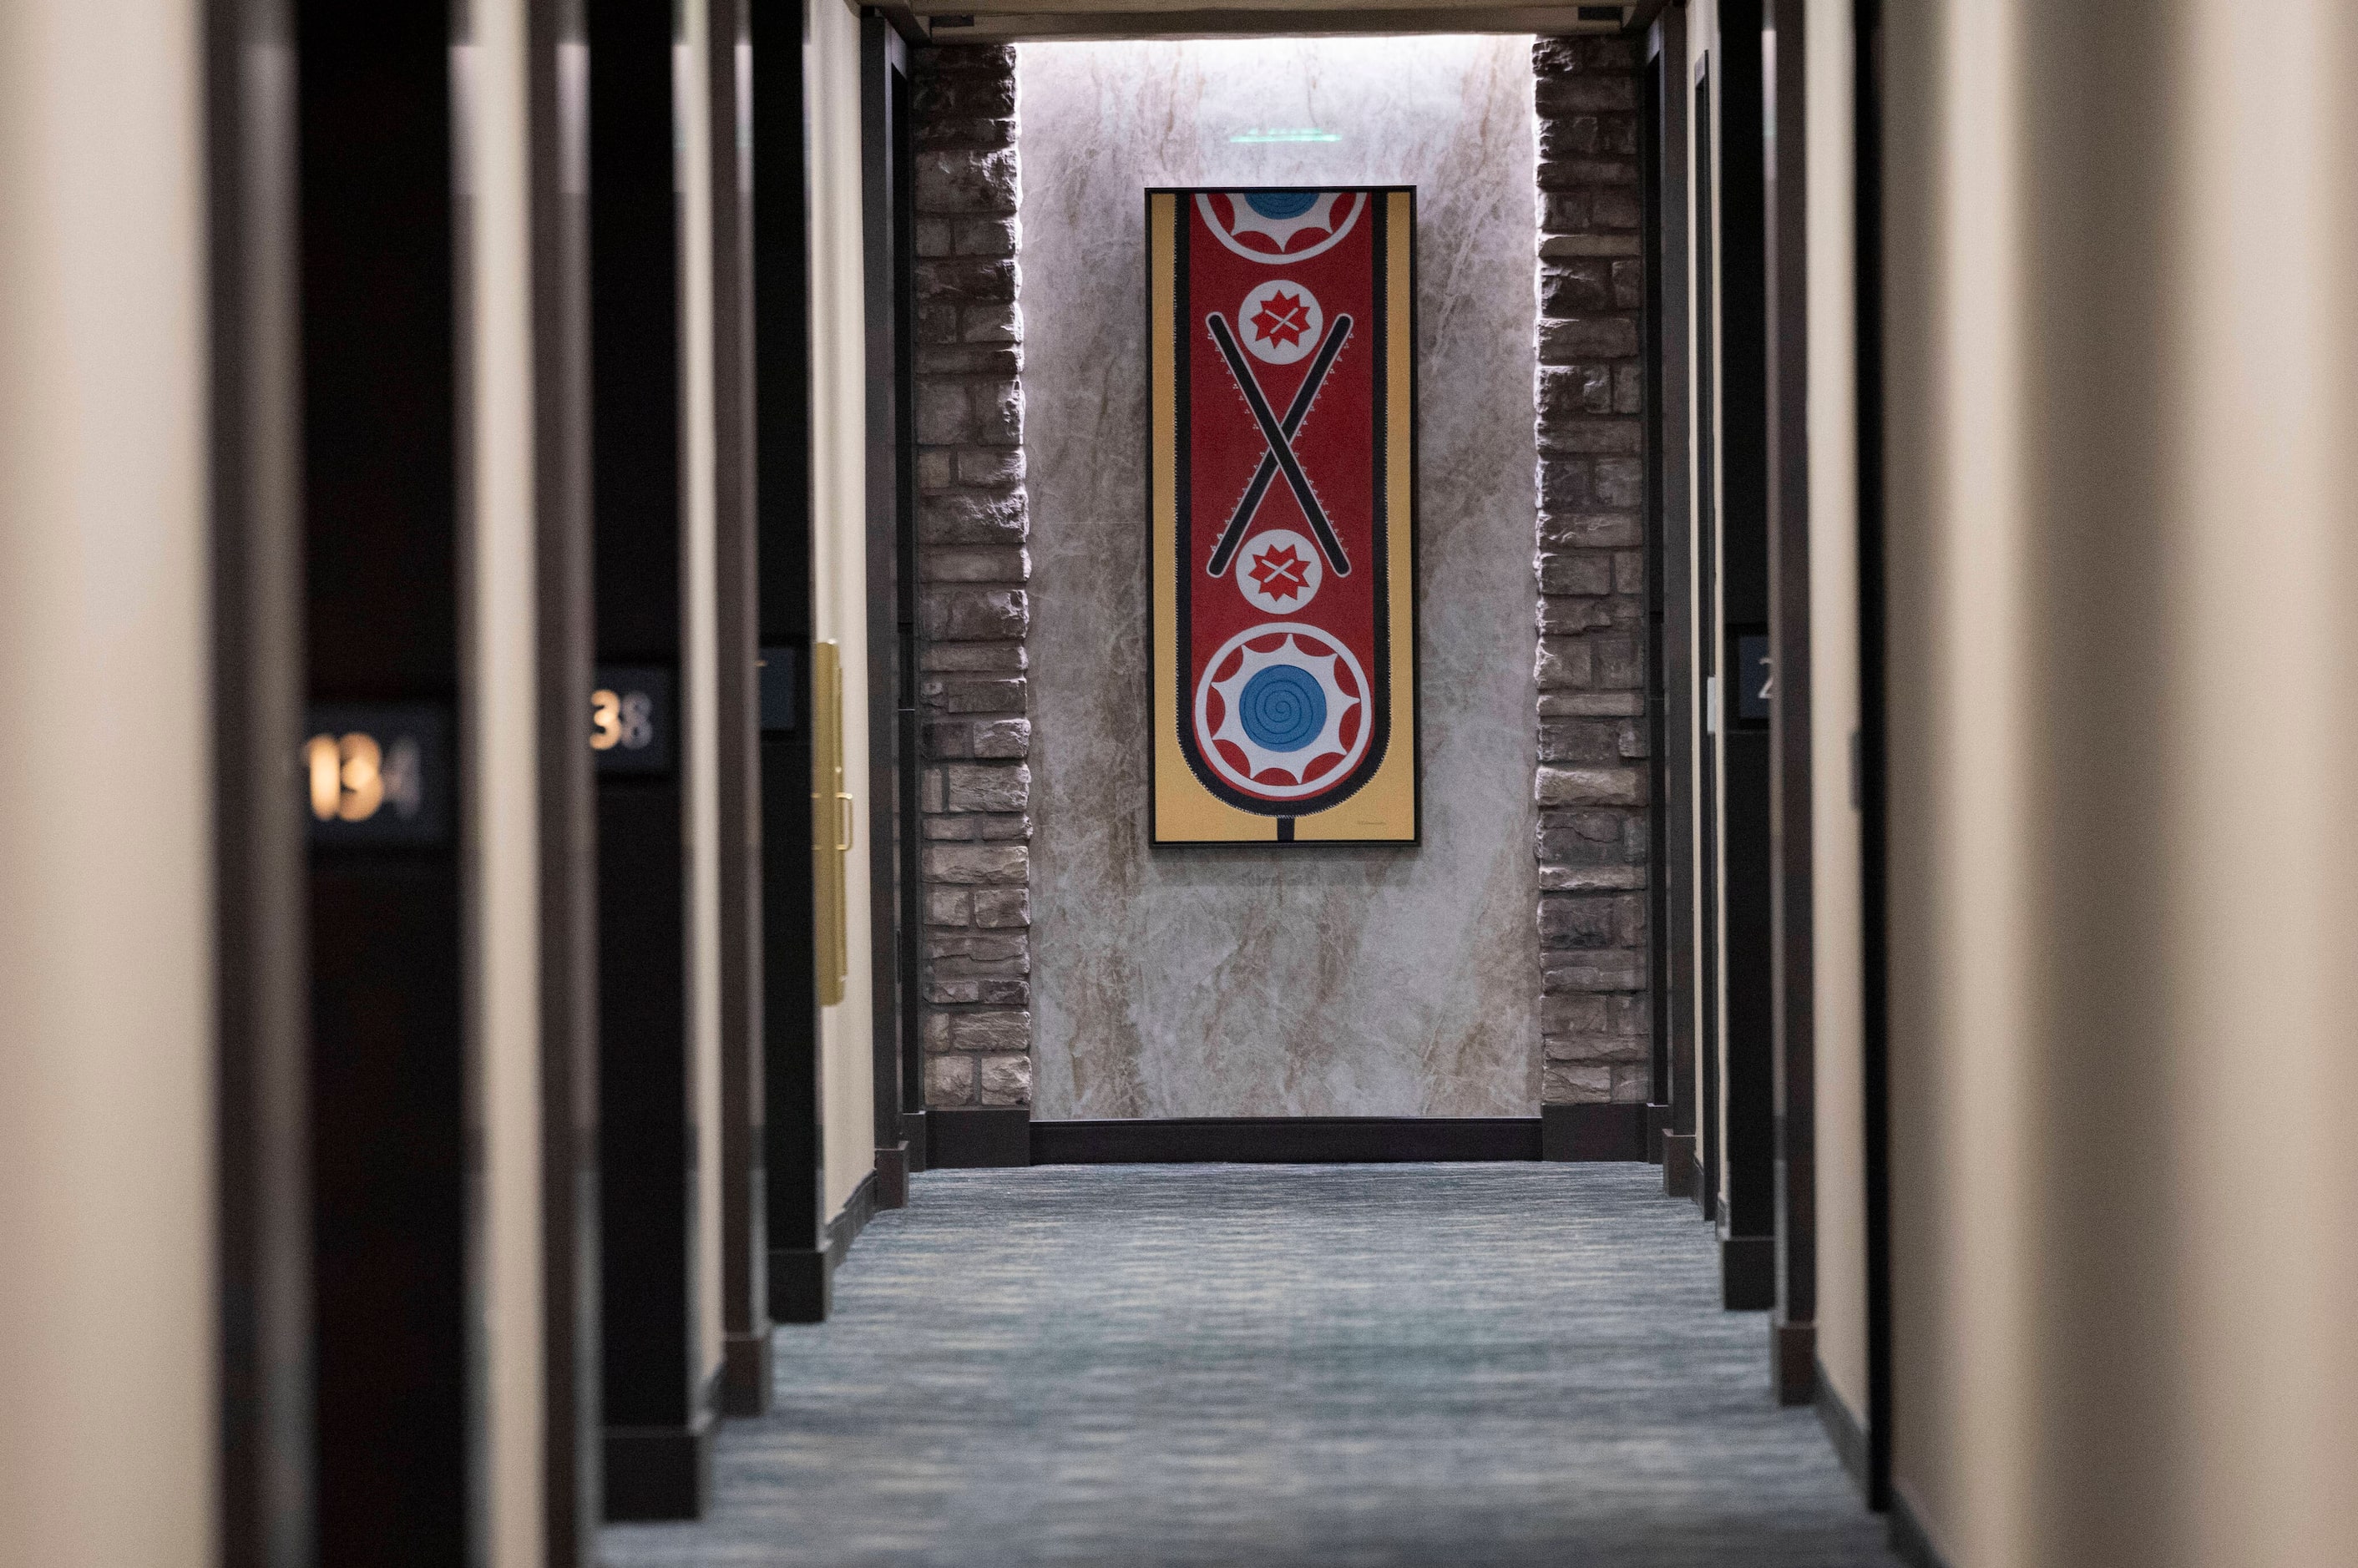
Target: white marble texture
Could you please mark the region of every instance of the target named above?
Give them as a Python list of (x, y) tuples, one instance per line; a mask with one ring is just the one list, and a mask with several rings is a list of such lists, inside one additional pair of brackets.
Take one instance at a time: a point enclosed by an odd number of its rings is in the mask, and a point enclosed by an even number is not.
[[(1530, 39), (1511, 37), (1022, 45), (1018, 51), (1027, 457), (1032, 508), (1034, 995), (1038, 1117), (1535, 1114), (1539, 1073), (1532, 666), (1534, 147)], [(1224, 183), (1419, 186), (1423, 844), (1407, 849), (1148, 848), (1142, 188)], [(1238, 139), (1311, 132), (1334, 139)]]

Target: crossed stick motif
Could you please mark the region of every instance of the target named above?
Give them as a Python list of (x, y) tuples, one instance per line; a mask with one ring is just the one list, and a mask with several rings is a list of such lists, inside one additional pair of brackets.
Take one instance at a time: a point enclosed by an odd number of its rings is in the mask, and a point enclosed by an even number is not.
[(1268, 449), (1216, 545), (1206, 571), (1215, 578), (1225, 573), (1271, 482), (1281, 470), (1302, 508), (1330, 568), (1338, 576), (1348, 576), (1351, 565), (1300, 464), (1292, 443), (1354, 323), (1347, 314), (1336, 318), (1281, 424), (1276, 416), (1224, 317), (1216, 313), (1206, 316), (1206, 326), (1237, 380)]

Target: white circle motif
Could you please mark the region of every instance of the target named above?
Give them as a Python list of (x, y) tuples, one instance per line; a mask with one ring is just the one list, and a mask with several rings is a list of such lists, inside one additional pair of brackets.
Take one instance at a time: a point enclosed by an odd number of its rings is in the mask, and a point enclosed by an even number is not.
[(1274, 614), (1297, 613), (1313, 600), (1323, 581), (1324, 563), (1315, 546), (1300, 534), (1287, 529), (1271, 529), (1252, 535), (1238, 552), (1228, 568), (1241, 594), (1258, 609)]
[[(1331, 633), (1301, 622), (1271, 622), (1249, 628), (1230, 638), (1206, 664), (1195, 693), (1194, 716), (1199, 752), (1213, 769), (1230, 784), (1255, 795), (1273, 799), (1297, 799), (1324, 793), (1347, 775), (1367, 753), (1372, 733), (1365, 674), (1351, 650)], [(1325, 708), (1313, 736), (1281, 751), (1270, 750), (1248, 733), (1241, 706), (1247, 687), (1273, 666), (1299, 672), (1315, 684)], [(1302, 765), (1339, 752), (1342, 759), (1309, 781), (1298, 779)], [(1356, 738), (1347, 749), (1340, 741), (1342, 721), (1355, 708), (1361, 713)], [(1251, 775), (1273, 769), (1284, 770), (1297, 778), (1293, 784), (1260, 783)], [(1220, 742), (1235, 746), (1247, 759), (1249, 771), (1239, 772), (1222, 753)], [(1232, 653), (1241, 649), (1243, 655), (1237, 671), (1222, 681), (1213, 679)], [(1282, 633), (1285, 639), (1276, 650), (1259, 653), (1244, 644)], [(1345, 695), (1335, 675), (1338, 665), (1347, 669), (1358, 695)], [(1217, 691), (1224, 706), (1218, 726), (1210, 723), (1210, 700)], [(1314, 654), (1296, 640), (1307, 636), (1332, 653)]]
[[(1336, 245), (1352, 229), (1369, 200), (1365, 192), (1350, 192), (1347, 198), (1351, 204), (1330, 235), (1301, 251), (1281, 255), (1254, 250), (1242, 245), (1218, 220), (1210, 194), (1197, 194), (1196, 200), (1205, 224), (1219, 243), (1236, 254), (1261, 264), (1282, 265), (1305, 260), (1322, 254)], [(1321, 198), (1332, 211), (1332, 203), (1345, 199), (1344, 193), (1329, 192)], [(1234, 206), (1244, 203), (1244, 193), (1225, 193)]]
[(1266, 362), (1278, 365), (1293, 364), (1310, 354), (1321, 338), (1325, 319), (1320, 304), (1307, 288), (1288, 279), (1271, 279), (1257, 286), (1245, 296), (1234, 317), (1238, 336), (1250, 353)]

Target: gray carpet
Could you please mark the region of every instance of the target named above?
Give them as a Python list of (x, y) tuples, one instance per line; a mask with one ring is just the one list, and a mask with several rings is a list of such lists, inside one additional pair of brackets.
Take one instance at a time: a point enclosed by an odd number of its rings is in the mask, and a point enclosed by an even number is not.
[(1214, 1568), (1596, 1565), (1600, 1568), (1889, 1568), (1879, 1521), (1866, 1512), (1809, 1410), (1776, 1410), (1766, 1394), (1767, 1319), (1718, 1310), (1714, 1246), (1690, 1204), (1663, 1198), (1652, 1167), (1503, 1164), (1336, 1167), (1130, 1166), (934, 1173), (919, 1178), (911, 1208), (878, 1217), (838, 1276), (833, 1322), (779, 1331), (775, 1413), (726, 1426), (717, 1444), (715, 1507), (703, 1523), (609, 1528), (601, 1550), (611, 1565), (1204, 1565)]

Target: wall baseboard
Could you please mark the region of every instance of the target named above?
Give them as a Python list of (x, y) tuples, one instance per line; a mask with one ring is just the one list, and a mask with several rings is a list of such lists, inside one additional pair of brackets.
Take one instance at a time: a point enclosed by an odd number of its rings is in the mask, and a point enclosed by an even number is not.
[(694, 1424), (681, 1427), (608, 1427), (603, 1431), (604, 1519), (615, 1522), (698, 1519), (704, 1515), (710, 1494), (710, 1454), (714, 1423), (708, 1414), (700, 1414)]
[(1724, 1308), (1730, 1311), (1766, 1311), (1775, 1308), (1777, 1297), (1774, 1236), (1731, 1236), (1724, 1233), (1719, 1237), (1723, 1266)]
[(1695, 1135), (1664, 1131), (1662, 1142), (1662, 1158), (1665, 1196), (1692, 1197), (1696, 1166), (1694, 1155)]
[(1647, 1155), (1647, 1107), (1642, 1104), (1546, 1105), (1541, 1108), (1542, 1159), (1551, 1162), (1645, 1162)]
[(1184, 1163), (1208, 1162), (1283, 1164), (1529, 1162), (1541, 1158), (1541, 1122), (1536, 1118), (1223, 1118), (1037, 1121), (1028, 1129), (1032, 1164)]
[(877, 1182), (877, 1206), (881, 1209), (896, 1209), (906, 1206), (910, 1171), (909, 1152), (905, 1142), (890, 1146), (878, 1146), (875, 1157), (875, 1174)]
[(1871, 1496), (1869, 1444), (1864, 1422), (1845, 1403), (1828, 1379), (1822, 1361), (1815, 1362), (1815, 1393), (1813, 1402), (1819, 1419), (1844, 1467), (1864, 1498)]
[(724, 1338), (720, 1396), (721, 1414), (732, 1418), (762, 1416), (769, 1411), (773, 1390), (773, 1341), (766, 1326), (752, 1333), (729, 1333)]
[(1780, 1306), (1770, 1323), (1771, 1389), (1780, 1407), (1801, 1407), (1814, 1404), (1818, 1381), (1814, 1321), (1790, 1322)]
[(1892, 1552), (1909, 1568), (1952, 1568), (1949, 1560), (1940, 1550), (1904, 1487), (1894, 1486), (1887, 1537)]
[(873, 1170), (864, 1174), (839, 1212), (827, 1225), (824, 1247), (817, 1249), (773, 1249), (769, 1255), (770, 1317), (776, 1324), (814, 1324), (826, 1321), (832, 1311), (832, 1279), (853, 1242), (878, 1212), (878, 1177)]
[(863, 1176), (827, 1227), (827, 1256), (830, 1271), (841, 1267), (852, 1244), (870, 1224), (881, 1207), (878, 1175), (872, 1171)]
[(926, 1165), (929, 1170), (1019, 1167), (1033, 1163), (1030, 1135), (1031, 1113), (1027, 1107), (994, 1108), (932, 1108), (926, 1114)]
[(831, 1271), (827, 1249), (773, 1249), (768, 1259), (769, 1314), (773, 1324), (808, 1324), (825, 1322), (831, 1309)]

